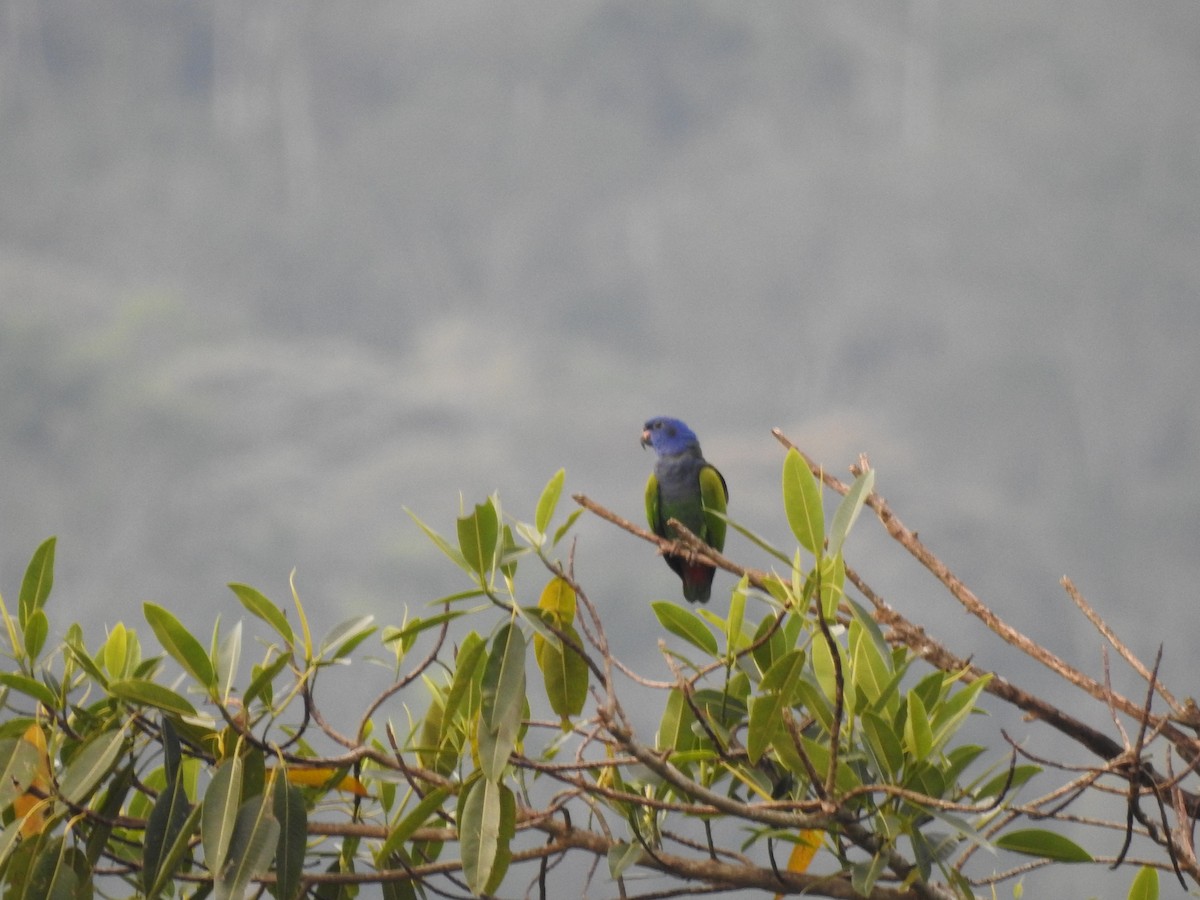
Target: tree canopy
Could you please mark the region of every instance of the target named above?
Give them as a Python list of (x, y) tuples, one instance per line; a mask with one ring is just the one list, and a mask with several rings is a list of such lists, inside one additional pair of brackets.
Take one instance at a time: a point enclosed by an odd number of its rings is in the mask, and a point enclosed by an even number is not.
[[(779, 896), (926, 898), (987, 896), (1037, 867), (1065, 864), (1131, 866), (1129, 897), (1156, 897), (1160, 870), (1186, 887), (1200, 882), (1192, 838), (1200, 715), (1191, 699), (1179, 700), (1120, 640), (1068, 580), (1063, 586), (1080, 611), (1145, 685), (1144, 697), (1125, 697), (1112, 686), (1107, 665), (1098, 679), (1068, 664), (987, 607), (905, 526), (875, 489), (875, 471), (860, 457), (844, 483), (776, 434), (784, 449), (781, 506), (795, 544), (782, 549), (728, 519), (770, 562), (766, 569), (727, 559), (678, 526), (679, 542), (659, 538), (581, 494), (564, 516), (564, 471), (550, 478), (530, 519), (509, 518), (494, 494), (460, 515), (451, 538), (412, 518), (460, 572), (450, 593), (390, 624), (355, 617), (315, 640), (298, 590), (282, 605), (247, 584), (229, 585), (250, 617), (198, 637), (165, 607), (146, 602), (143, 616), (161, 651), (143, 650), (150, 634), (118, 622), (100, 639), (71, 624), (52, 642), (53, 537), (34, 552), (14, 610), (2, 603), (10, 661), (1, 674), (0, 881), (8, 898), (83, 898), (105, 895), (242, 897), (264, 889), (277, 898), (350, 896), (362, 884), (380, 884), (386, 898), (611, 895), (633, 898), (700, 896), (736, 890)], [(653, 603), (665, 676), (640, 673), (611, 652), (607, 622), (575, 573), (572, 525), (588, 511), (663, 551), (695, 554), (738, 577), (727, 604)], [(851, 564), (854, 526), (865, 508), (973, 616), (1106, 712), (1113, 728), (1101, 732), (1018, 679), (987, 671), (893, 607)], [(1062, 734), (1078, 752), (1061, 760), (1006, 732), (984, 745), (963, 738), (973, 712), (1011, 706)], [(325, 688), (333, 666), (365, 667), (383, 661), (390, 683), (359, 711)]]

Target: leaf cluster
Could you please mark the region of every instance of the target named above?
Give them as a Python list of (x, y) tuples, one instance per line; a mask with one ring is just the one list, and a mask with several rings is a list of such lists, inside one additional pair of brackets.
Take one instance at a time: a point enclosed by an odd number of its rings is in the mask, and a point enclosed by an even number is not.
[[(200, 639), (163, 606), (145, 603), (142, 615), (161, 652), (144, 651), (145, 631), (119, 622), (92, 645), (75, 624), (52, 646), (46, 608), (53, 584), (54, 539), (37, 548), (22, 584), (15, 618), (0, 600), (11, 665), (1, 676), (0, 880), (7, 897), (87, 898), (120, 884), (149, 899), (195, 890), (229, 899), (264, 890), (277, 898), (353, 896), (358, 884), (376, 882), (390, 899), (438, 896), (448, 891), (489, 897), (526, 877), (527, 889), (549, 897), (557, 860), (574, 855), (605, 862), (587, 877), (614, 880), (624, 896), (631, 870), (644, 868), (704, 890), (753, 889), (831, 897), (968, 897), (989, 880), (971, 869), (978, 851), (1011, 851), (1044, 861), (1090, 861), (1093, 857), (1059, 832), (1026, 825), (1017, 794), (1043, 767), (962, 739), (961, 731), (998, 681), (970, 665), (931, 665), (914, 646), (884, 631), (880, 606), (849, 596), (857, 577), (844, 560), (850, 534), (863, 509), (875, 503), (874, 471), (863, 466), (827, 518), (821, 473), (792, 448), (783, 462), (783, 514), (797, 545), (787, 552), (729, 519), (773, 564), (767, 572), (712, 560), (740, 574), (725, 613), (653, 602), (665, 679), (642, 676), (611, 654), (601, 615), (559, 550), (583, 508), (556, 520), (566, 473), (556, 472), (539, 497), (531, 523), (506, 518), (495, 495), (459, 514), (452, 541), (413, 515), (414, 521), (462, 574), (462, 588), (379, 630), (370, 617), (352, 617), (316, 642), (296, 586), (286, 609), (248, 585), (229, 585), (249, 617)], [(323, 715), (322, 672), (332, 665), (360, 664), (363, 646), (381, 647), (395, 669), (392, 683), (364, 709), (353, 734), (341, 733)], [(633, 723), (649, 706), (658, 711), (656, 733), (644, 736)], [(1153, 897), (1158, 883), (1148, 868), (1130, 896)], [(258, 640), (243, 677), (247, 622)], [(391, 698), (400, 699), (403, 716), (383, 715)], [(536, 567), (533, 579), (517, 579), (524, 561)]]

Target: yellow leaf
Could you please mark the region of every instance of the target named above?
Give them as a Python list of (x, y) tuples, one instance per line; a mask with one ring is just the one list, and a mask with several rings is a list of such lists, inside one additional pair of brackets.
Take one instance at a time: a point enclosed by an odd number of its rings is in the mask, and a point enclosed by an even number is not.
[(27, 743), (31, 744), (38, 752), (39, 763), (37, 773), (30, 784), (30, 790), (15, 799), (12, 806), (16, 816), (25, 818), (20, 830), (23, 839), (39, 834), (44, 830), (46, 823), (45, 811), (49, 803), (43, 796), (49, 793), (50, 781), (50, 772), (48, 754), (45, 736), (40, 726), (33, 724), (28, 727), (22, 738)]
[[(820, 846), (823, 834), (820, 830), (808, 829), (801, 832), (799, 838), (794, 844), (787, 865), (787, 871), (802, 875), (807, 869)], [(781, 900), (783, 894), (775, 894), (775, 900)]]
[(546, 585), (539, 599), (539, 608), (554, 615), (556, 624), (572, 624), (574, 619), (576, 608), (576, 598), (575, 593), (570, 584), (560, 577), (555, 577)]
[[(298, 768), (291, 767), (286, 770), (286, 778), (289, 783), (300, 786), (311, 787), (319, 787), (326, 786), (336, 776), (338, 769), (326, 767)], [(335, 789), (361, 797), (371, 796), (363, 783), (351, 775), (346, 775), (331, 786)], [(268, 767), (267, 772), (272, 773), (275, 769)]]
[(44, 829), (46, 821), (44, 810), (46, 802), (29, 793), (25, 793), (15, 799), (12, 806), (16, 817), (24, 819), (20, 828), (21, 838), (28, 838), (41, 833)]

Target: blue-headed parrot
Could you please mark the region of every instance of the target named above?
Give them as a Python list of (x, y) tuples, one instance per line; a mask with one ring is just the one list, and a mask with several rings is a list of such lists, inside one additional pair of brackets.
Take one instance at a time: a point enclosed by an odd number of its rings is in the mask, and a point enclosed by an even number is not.
[[(662, 538), (676, 539), (677, 535), (666, 527), (667, 520), (674, 518), (717, 551), (723, 551), (726, 532), (726, 522), (722, 517), (726, 510), (728, 491), (724, 479), (717, 469), (705, 461), (696, 435), (681, 420), (665, 417), (655, 417), (646, 422), (641, 437), (642, 446), (652, 446), (657, 455), (655, 467), (647, 483), (645, 496), (647, 517), (651, 531)], [(708, 602), (715, 570), (712, 566), (695, 561), (691, 555), (667, 553), (664, 559), (682, 580), (684, 597), (690, 602)]]

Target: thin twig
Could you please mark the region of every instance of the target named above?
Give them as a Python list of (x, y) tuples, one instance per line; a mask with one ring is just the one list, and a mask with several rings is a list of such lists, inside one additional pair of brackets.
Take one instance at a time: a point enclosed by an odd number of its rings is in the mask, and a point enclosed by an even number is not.
[[(1063, 576), (1060, 582), (1073, 602), (1111, 645), (1144, 680), (1151, 681), (1151, 673), (1129, 648), (1125, 643), (1121, 641), (1108, 625), (1083, 596), (1069, 577)], [(1150, 682), (1177, 716), (1185, 716), (1185, 709), (1159, 680)]]

